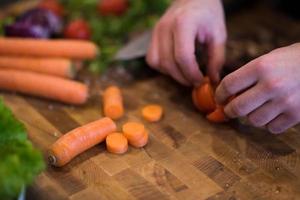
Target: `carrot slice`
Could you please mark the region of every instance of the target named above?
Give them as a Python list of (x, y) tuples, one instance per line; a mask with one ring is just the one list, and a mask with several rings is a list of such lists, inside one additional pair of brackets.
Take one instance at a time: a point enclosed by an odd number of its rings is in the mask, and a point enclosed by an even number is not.
[(2, 37), (0, 40), (0, 55), (28, 56), (49, 57), (59, 57), (77, 59), (81, 60), (82, 59), (92, 59), (96, 57), (98, 53), (98, 48), (94, 43), (87, 41), (72, 40), (60, 39), (53, 40), (47, 39), (40, 39), (42, 40), (23, 38), (6, 38)]
[(159, 121), (162, 117), (163, 113), (163, 109), (162, 106), (156, 104), (153, 104), (145, 106), (142, 110), (142, 115), (144, 118), (145, 119), (150, 122), (155, 122)]
[(121, 92), (119, 88), (115, 86), (109, 86), (104, 92), (103, 99), (104, 115), (113, 119), (118, 119), (122, 117), (124, 113), (123, 102), (123, 100)]
[(121, 154), (125, 153), (128, 149), (128, 141), (126, 137), (123, 134), (119, 133), (111, 133), (113, 134), (109, 134), (106, 138), (106, 142), (107, 150), (111, 153), (117, 154)]
[(227, 121), (227, 118), (224, 112), (224, 107), (222, 106), (217, 106), (217, 108), (211, 113), (206, 116), (206, 117), (209, 121), (217, 123), (221, 123)]
[(84, 84), (74, 81), (52, 76), (30, 72), (27, 72), (15, 70), (4, 70), (0, 69), (0, 89), (28, 94), (36, 96), (50, 99), (72, 104), (81, 104), (85, 103), (88, 97), (88, 88)]
[(21, 70), (30, 71), (47, 74), (66, 78), (73, 78), (76, 70), (72, 63), (72, 61), (68, 59), (54, 58), (42, 58), (22, 57), (21, 57), (0, 56), (0, 69), (14, 69)]
[(202, 109), (198, 102), (197, 92), (197, 88), (194, 88), (192, 92), (192, 100), (194, 104), (198, 110), (202, 110)]
[(216, 104), (214, 98), (214, 92), (212, 87), (211, 84), (207, 83), (205, 83), (203, 84), (197, 88), (196, 88), (195, 100), (193, 100), (197, 103), (195, 104), (198, 109), (203, 112), (210, 112), (212, 111), (216, 108)]
[(140, 140), (132, 141), (130, 142), (130, 146), (131, 145), (136, 148), (141, 148), (145, 146), (148, 142), (149, 138), (149, 135), (147, 131), (144, 131), (143, 136)]
[(133, 141), (137, 141), (144, 137), (145, 128), (143, 124), (136, 122), (128, 122), (122, 126), (122, 130), (125, 137), (128, 139), (129, 143), (131, 143)]
[(103, 141), (104, 141), (108, 134), (112, 133), (112, 132), (116, 131), (116, 124), (109, 118), (103, 118), (98, 120), (77, 128), (64, 135), (55, 142), (50, 148), (48, 154), (48, 159), (50, 164), (56, 166), (60, 167), (66, 164), (72, 160), (76, 156), (90, 148)]

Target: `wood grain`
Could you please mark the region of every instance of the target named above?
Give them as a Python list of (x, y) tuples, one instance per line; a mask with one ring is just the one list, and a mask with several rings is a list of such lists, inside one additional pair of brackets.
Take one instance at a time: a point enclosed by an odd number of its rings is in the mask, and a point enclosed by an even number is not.
[[(190, 93), (190, 89), (182, 87), (167, 77), (163, 76), (157, 76), (144, 79), (126, 79), (119, 82), (111, 78), (110, 73), (116, 78), (117, 74), (113, 69), (101, 78), (83, 71), (79, 75), (78, 79), (84, 82), (89, 82), (91, 93), (91, 97), (86, 105), (76, 107), (18, 94), (1, 92), (0, 95), (15, 114), (26, 126), (30, 140), (45, 154), (51, 144), (68, 131), (79, 126), (103, 117), (101, 95), (105, 87), (112, 83), (118, 84), (122, 89), (125, 101), (126, 115), (117, 122), (119, 130), (123, 123), (130, 120), (143, 122), (150, 133), (149, 145), (141, 149), (130, 148), (125, 155), (114, 155), (107, 152), (104, 144), (100, 144), (78, 156), (63, 168), (56, 168), (48, 166), (46, 170), (38, 176), (34, 183), (28, 189), (28, 199), (44, 199), (55, 200), (66, 199), (129, 200), (133, 199), (154, 200), (160, 199), (173, 200), (177, 199), (182, 200), (228, 200), (238, 199), (247, 200), (293, 200), (300, 199), (300, 126), (288, 130), (284, 135), (275, 136), (262, 129), (257, 129), (240, 122), (236, 121), (218, 125), (210, 123), (193, 108)], [(229, 17), (229, 31), (228, 66), (240, 65), (250, 59), (281, 45), (286, 45), (300, 40), (300, 23), (268, 10), (259, 7), (247, 12), (240, 13)], [(165, 109), (165, 114), (162, 121), (158, 123), (148, 123), (142, 119), (140, 109), (145, 105), (150, 103), (160, 103)], [(279, 24), (294, 28), (288, 31)], [(278, 20), (278, 24), (273, 23)]]

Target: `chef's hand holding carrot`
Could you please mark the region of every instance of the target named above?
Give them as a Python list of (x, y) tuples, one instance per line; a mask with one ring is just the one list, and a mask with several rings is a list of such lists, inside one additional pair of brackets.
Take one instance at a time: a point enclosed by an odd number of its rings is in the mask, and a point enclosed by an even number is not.
[(217, 82), (219, 81), (219, 73), (224, 61), (226, 34), (227, 36), (221, 0), (175, 0), (171, 6), (157, 24), (152, 35), (152, 39), (147, 56), (147, 61), (149, 65), (160, 72), (168, 74), (183, 85), (197, 85), (202, 81), (203, 75), (197, 63), (195, 53), (195, 45), (197, 42), (206, 46), (207, 46), (208, 64), (208, 74), (212, 81)]
[(230, 118), (243, 117), (247, 117), (254, 126), (261, 127), (266, 125), (270, 132), (275, 133), (280, 133), (300, 122), (300, 64), (300, 43), (277, 49), (250, 62), (236, 71), (226, 76), (222, 81), (216, 91), (216, 99), (218, 103), (224, 103), (230, 96), (237, 95), (225, 108), (225, 112)]

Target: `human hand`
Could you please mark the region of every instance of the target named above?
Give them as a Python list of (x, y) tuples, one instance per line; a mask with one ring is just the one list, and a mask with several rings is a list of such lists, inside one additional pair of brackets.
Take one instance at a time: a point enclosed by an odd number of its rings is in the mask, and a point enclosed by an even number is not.
[(216, 100), (219, 104), (223, 103), (231, 96), (237, 95), (225, 108), (225, 112), (227, 116), (233, 118), (246, 116), (250, 122), (257, 127), (267, 126), (268, 130), (273, 133), (280, 133), (300, 122), (300, 43), (299, 43), (286, 47), (277, 49), (252, 61), (234, 72), (226, 76), (221, 82), (216, 91)]
[(208, 58), (207, 69), (208, 75), (214, 83), (219, 82), (219, 73), (224, 62), (225, 56), (225, 42), (227, 36), (221, 0), (175, 0), (171, 7), (167, 11), (157, 24), (154, 29), (151, 42), (147, 56), (147, 63), (153, 68), (163, 73), (168, 74), (181, 83), (185, 85), (197, 85), (202, 81), (203, 75), (200, 70), (195, 55), (195, 46), (196, 42), (206, 45)]

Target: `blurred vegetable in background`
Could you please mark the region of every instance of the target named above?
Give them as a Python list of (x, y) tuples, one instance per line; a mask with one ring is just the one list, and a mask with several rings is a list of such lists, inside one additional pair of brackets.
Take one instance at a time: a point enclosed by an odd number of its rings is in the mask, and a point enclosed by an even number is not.
[[(140, 32), (153, 26), (169, 5), (172, 0), (127, 0), (84, 0), (86, 1), (78, 0), (63, 0), (61, 1), (65, 8), (67, 20), (70, 20), (78, 18), (83, 18), (90, 24), (92, 32), (92, 40), (96, 42), (100, 46), (101, 54), (98, 59), (90, 64), (91, 71), (102, 71), (106, 69), (112, 61), (113, 57), (117, 51), (128, 39), (131, 33), (136, 32)], [(116, 15), (107, 15), (108, 8), (116, 12)], [(106, 5), (101, 9), (99, 8), (105, 3)], [(104, 7), (106, 12), (104, 14), (103, 11)], [(114, 5), (119, 7), (113, 8)], [(128, 4), (128, 8), (126, 8), (127, 2)]]
[(28, 37), (39, 38), (47, 38), (55, 36), (62, 29), (59, 26), (63, 21), (65, 25), (63, 33), (59, 35), (67, 38), (78, 39), (90, 39), (100, 46), (101, 53), (100, 56), (89, 64), (91, 70), (97, 72), (105, 70), (112, 62), (114, 56), (118, 50), (126, 42), (135, 34), (151, 28), (167, 8), (172, 0), (83, 0), (42, 0), (35, 9), (28, 11), (20, 17), (17, 17), (14, 23), (6, 24), (6, 36)]
[(56, 35), (60, 33), (62, 28), (62, 24), (61, 19), (54, 14), (50, 11), (43, 9), (39, 8), (35, 8), (28, 11), (27, 11), (16, 19), (14, 23), (7, 25), (4, 26), (6, 36), (19, 37), (42, 38), (48, 38), (51, 36)]

